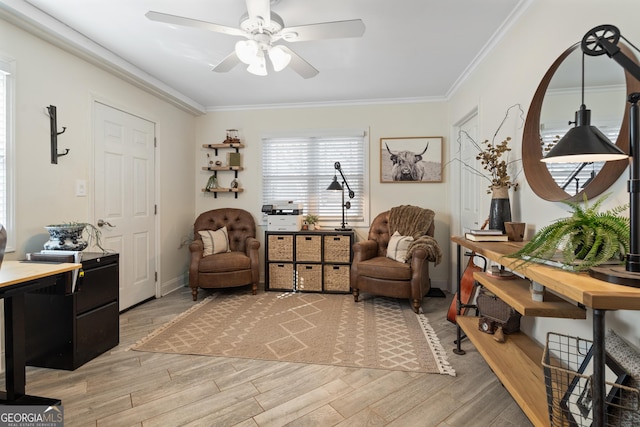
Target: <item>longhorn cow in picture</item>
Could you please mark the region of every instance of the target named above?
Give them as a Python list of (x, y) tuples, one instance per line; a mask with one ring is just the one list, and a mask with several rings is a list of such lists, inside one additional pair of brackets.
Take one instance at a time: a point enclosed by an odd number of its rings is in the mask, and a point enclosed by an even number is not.
[(395, 153), (391, 151), (387, 144), (385, 143), (386, 148), (390, 155), (390, 159), (392, 163), (392, 170), (391, 175), (393, 181), (422, 181), (425, 174), (425, 168), (422, 163), (423, 155), (427, 150), (429, 146), (428, 141), (425, 148), (419, 155), (412, 151), (399, 151)]

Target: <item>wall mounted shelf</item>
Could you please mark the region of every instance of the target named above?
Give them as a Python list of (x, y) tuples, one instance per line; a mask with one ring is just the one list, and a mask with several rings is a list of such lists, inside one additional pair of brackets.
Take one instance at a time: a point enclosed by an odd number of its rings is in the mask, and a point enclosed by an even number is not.
[(212, 193), (214, 194), (214, 198), (217, 198), (217, 193), (235, 193), (235, 198), (237, 198), (239, 192), (240, 193), (244, 191), (244, 189), (242, 188), (214, 188), (212, 189), (202, 189), (202, 192), (207, 193)]
[(203, 148), (211, 149), (215, 149), (215, 154), (217, 157), (218, 153), (218, 149), (229, 149), (229, 148), (233, 149), (237, 152), (241, 149), (246, 147), (241, 143), (219, 143), (217, 144), (203, 144)]
[[(234, 177), (237, 181), (238, 172), (245, 170), (242, 166), (232, 166), (228, 164), (224, 165), (221, 164), (215, 165), (213, 161), (210, 161), (208, 166), (201, 167), (203, 171), (213, 172), (213, 174), (219, 182), (218, 172), (234, 172)], [(243, 143), (237, 142), (232, 143), (204, 144), (201, 146), (206, 149), (211, 149), (215, 150), (215, 155), (217, 158), (219, 149), (229, 149), (234, 150), (237, 154), (239, 150), (245, 147)], [(207, 193), (213, 193), (215, 199), (219, 193), (234, 193), (235, 198), (238, 199), (238, 194), (244, 191), (242, 187), (232, 188), (216, 187), (218, 188), (206, 188), (202, 189), (202, 192)], [(236, 163), (231, 161), (227, 157), (227, 163)], [(238, 153), (238, 164), (240, 162), (240, 155)], [(223, 163), (219, 161), (216, 163)]]

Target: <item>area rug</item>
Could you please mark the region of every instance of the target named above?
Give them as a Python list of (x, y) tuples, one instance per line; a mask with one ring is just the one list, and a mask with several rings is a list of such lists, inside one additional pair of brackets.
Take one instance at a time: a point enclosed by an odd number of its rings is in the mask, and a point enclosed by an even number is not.
[(408, 301), (380, 297), (368, 298), (356, 303), (351, 295), (339, 294), (262, 292), (257, 295), (232, 293), (221, 293), (210, 296), (134, 345), (131, 349), (139, 351), (231, 357), (367, 368), (373, 368), (454, 375), (455, 371), (449, 364), (444, 350), (425, 316), (413, 312)]

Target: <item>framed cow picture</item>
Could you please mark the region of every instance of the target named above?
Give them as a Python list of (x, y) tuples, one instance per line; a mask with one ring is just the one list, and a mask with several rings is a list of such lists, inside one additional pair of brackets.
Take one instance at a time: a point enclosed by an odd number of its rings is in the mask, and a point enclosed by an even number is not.
[(442, 182), (443, 160), (443, 137), (395, 137), (393, 138), (380, 138), (380, 182), (385, 183), (427, 183)]

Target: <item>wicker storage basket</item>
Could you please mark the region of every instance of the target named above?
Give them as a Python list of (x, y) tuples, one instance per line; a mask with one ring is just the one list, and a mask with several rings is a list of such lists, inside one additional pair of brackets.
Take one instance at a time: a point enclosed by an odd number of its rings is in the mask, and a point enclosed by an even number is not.
[(350, 290), (350, 265), (324, 265), (324, 290), (332, 292), (343, 292), (348, 293)]
[(269, 289), (294, 290), (294, 283), (293, 264), (287, 263), (280, 264), (276, 263), (269, 263)]
[(319, 264), (296, 264), (296, 282), (298, 291), (315, 291), (319, 292), (322, 291), (322, 266)]
[(296, 262), (320, 262), (322, 254), (321, 249), (322, 240), (321, 239), (322, 235), (296, 235)]
[(324, 262), (346, 263), (350, 263), (351, 245), (351, 240), (349, 236), (341, 235), (330, 235), (324, 237)]
[(293, 261), (293, 235), (269, 235), (267, 245), (268, 245), (269, 259), (271, 261)]

